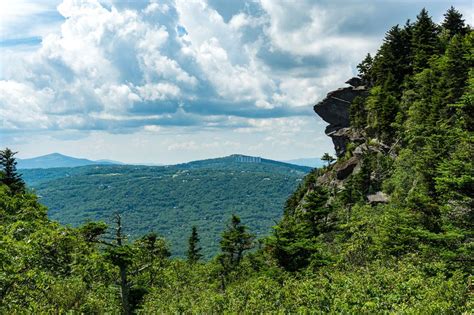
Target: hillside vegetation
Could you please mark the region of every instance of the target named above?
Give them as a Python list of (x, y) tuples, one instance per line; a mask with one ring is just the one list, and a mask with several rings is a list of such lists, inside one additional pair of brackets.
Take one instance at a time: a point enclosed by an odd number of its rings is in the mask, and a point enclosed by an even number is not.
[(171, 166), (158, 167), (138, 166), (90, 166), (75, 168), (65, 168), (22, 170), (24, 180), (41, 198), (41, 202), (48, 207), (48, 217), (63, 224), (81, 225), (89, 220), (98, 220), (110, 223), (115, 212), (121, 213), (124, 221), (124, 230), (133, 240), (149, 232), (156, 232), (165, 237), (170, 244), (171, 251), (174, 255), (185, 256), (186, 250), (187, 232), (194, 225), (200, 230), (201, 244), (204, 256), (210, 258), (218, 252), (220, 235), (226, 221), (233, 213), (239, 215), (249, 226), (255, 234), (261, 236), (269, 234), (273, 225), (281, 218), (285, 199), (295, 190), (301, 179), (312, 169), (264, 159), (257, 163), (240, 162), (236, 156), (206, 160)]
[(415, 21), (391, 28), (376, 55), (367, 57), (359, 66), (359, 78), (350, 81), (359, 96), (353, 99), (347, 112), (350, 118), (345, 126), (334, 125), (327, 131), (336, 143), (337, 161), (323, 169), (311, 171), (287, 201), (283, 215), (270, 236), (257, 241), (244, 220), (232, 215), (221, 234), (219, 254), (206, 263), (199, 259), (200, 229), (181, 232), (189, 236), (188, 260), (170, 259), (165, 241), (152, 233), (127, 243), (121, 229), (127, 222), (117, 215), (109, 227), (102, 223), (89, 223), (78, 228), (64, 227), (47, 219), (46, 210), (33, 194), (26, 192), (12, 165), (11, 152), (3, 151), (3, 183), (0, 189), (0, 265), (0, 313), (46, 313), (63, 312), (144, 314), (167, 313), (254, 313), (407, 314), (472, 314), (474, 310), (472, 279), (473, 267), (473, 206), (474, 167), (473, 102), (474, 94), (473, 45), (474, 33), (454, 8), (447, 12), (441, 25), (434, 24), (426, 10), (422, 10)]

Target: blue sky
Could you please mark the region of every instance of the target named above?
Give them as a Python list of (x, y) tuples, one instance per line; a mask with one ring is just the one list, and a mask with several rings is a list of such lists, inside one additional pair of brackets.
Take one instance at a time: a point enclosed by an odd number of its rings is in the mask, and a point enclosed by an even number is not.
[(388, 28), (414, 18), (421, 8), (426, 7), (436, 22), (441, 21), (446, 10), (453, 5), (463, 13), (467, 22), (472, 25), (472, 1), (338, 1), (217, 0), (135, 1), (129, 0), (49, 1), (1, 0), (0, 5), (0, 147), (8, 146), (19, 152), (21, 158), (56, 152), (95, 159), (107, 158), (133, 163), (173, 163), (237, 153), (261, 156), (282, 160), (305, 157), (316, 157), (333, 150), (330, 139), (324, 135), (325, 123), (312, 112), (312, 105), (356, 73), (355, 66), (369, 52), (374, 53)]

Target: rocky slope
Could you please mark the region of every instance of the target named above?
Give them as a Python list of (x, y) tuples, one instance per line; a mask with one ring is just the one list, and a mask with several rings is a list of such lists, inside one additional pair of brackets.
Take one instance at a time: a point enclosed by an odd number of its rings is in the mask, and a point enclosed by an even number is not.
[[(345, 82), (350, 87), (344, 87), (328, 93), (325, 99), (315, 105), (314, 110), (323, 120), (329, 123), (324, 132), (332, 139), (338, 160), (325, 171), (322, 175), (317, 178), (317, 183), (330, 188), (340, 190), (344, 189), (344, 185), (351, 176), (360, 172), (364, 162), (364, 157), (369, 155), (376, 156), (394, 156), (392, 148), (386, 145), (379, 140), (369, 138), (363, 129), (354, 128), (350, 126), (350, 106), (352, 101), (357, 97), (367, 97), (368, 91), (360, 78), (355, 77)], [(367, 195), (367, 201), (375, 203), (388, 201), (388, 196), (381, 192), (377, 191)], [(373, 171), (370, 179), (376, 181), (381, 175)]]

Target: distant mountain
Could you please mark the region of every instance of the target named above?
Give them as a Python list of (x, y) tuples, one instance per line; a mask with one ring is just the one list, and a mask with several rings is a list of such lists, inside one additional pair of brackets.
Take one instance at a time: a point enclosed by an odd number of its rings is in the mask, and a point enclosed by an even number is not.
[(173, 255), (185, 256), (189, 234), (193, 225), (197, 225), (204, 253), (208, 258), (218, 252), (220, 235), (233, 212), (240, 216), (245, 224), (258, 236), (266, 235), (281, 217), (286, 199), (295, 189), (311, 168), (255, 157), (240, 155), (232, 155), (227, 157), (197, 161), (182, 164), (165, 166), (116, 165), (92, 165), (70, 168), (22, 169), (23, 177), (29, 187), (35, 189), (41, 200), (49, 209), (48, 216), (64, 224), (80, 225), (88, 220), (102, 220), (109, 223), (113, 214), (118, 211), (122, 213), (125, 230), (132, 239), (154, 230), (164, 236), (171, 243)]
[(77, 158), (64, 155), (57, 153), (53, 153), (47, 155), (26, 159), (17, 159), (17, 168), (20, 169), (47, 168), (70, 167), (74, 167), (90, 165), (102, 165), (119, 164), (123, 164), (115, 161), (107, 160), (103, 160), (95, 161), (82, 158)]
[(323, 161), (319, 158), (299, 158), (301, 159), (296, 159), (284, 161), (284, 162), (297, 165), (310, 167), (315, 168), (319, 168), (325, 165), (325, 162)]

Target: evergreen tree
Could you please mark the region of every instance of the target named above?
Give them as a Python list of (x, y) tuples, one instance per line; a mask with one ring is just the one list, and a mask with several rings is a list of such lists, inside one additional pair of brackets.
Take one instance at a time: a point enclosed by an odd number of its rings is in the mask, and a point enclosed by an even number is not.
[(363, 128), (366, 126), (367, 120), (367, 113), (365, 107), (365, 100), (363, 97), (357, 96), (359, 97), (354, 98), (350, 106), (350, 125), (355, 128)]
[(17, 163), (14, 156), (18, 152), (14, 152), (8, 148), (0, 151), (0, 164), (2, 168), (0, 175), (0, 182), (6, 185), (10, 188), (13, 193), (23, 192), (25, 188), (25, 185), (20, 175), (17, 171), (16, 167)]
[(321, 186), (317, 185), (305, 196), (303, 205), (304, 211), (302, 212), (302, 216), (311, 229), (312, 236), (316, 237), (317, 236), (327, 231), (328, 229), (328, 217), (332, 209), (326, 204), (328, 200), (328, 191)]
[(401, 28), (397, 25), (393, 27), (387, 32), (382, 45), (374, 59), (374, 63), (372, 69), (376, 85), (384, 86), (387, 92), (393, 93), (397, 96), (401, 95), (402, 84), (406, 76), (412, 73), (411, 62), (411, 26), (408, 21), (404, 29)]
[(330, 167), (328, 166), (336, 159), (330, 155), (330, 154), (326, 152), (321, 158), (322, 161), (325, 161), (329, 164), (326, 166)]
[(116, 226), (117, 224), (114, 243), (106, 243), (110, 246), (106, 252), (106, 256), (111, 262), (111, 263), (119, 268), (120, 282), (120, 293), (122, 305), (122, 314), (127, 315), (132, 314), (132, 309), (130, 301), (130, 289), (131, 285), (129, 280), (128, 271), (133, 261), (132, 259), (133, 253), (132, 248), (128, 244), (124, 244), (125, 236), (122, 232), (122, 228), (121, 215), (117, 213), (115, 216)]
[(368, 87), (371, 87), (373, 84), (373, 76), (372, 71), (373, 59), (369, 52), (360, 64), (357, 65), (358, 72), (358, 76), (362, 79), (363, 83)]
[(440, 89), (443, 95), (443, 101), (445, 105), (454, 103), (463, 95), (467, 82), (469, 70), (473, 65), (473, 61), (469, 59), (469, 46), (459, 34), (452, 37), (452, 38), (447, 48), (444, 56), (439, 61), (441, 69), (441, 84)]
[[(369, 134), (379, 138), (389, 143), (393, 141), (392, 136), (394, 132), (392, 125), (394, 123), (397, 116), (398, 108), (398, 100), (391, 94), (387, 92), (387, 89), (377, 85), (376, 87), (372, 88), (366, 104), (368, 113), (367, 117), (367, 121), (369, 129)], [(389, 85), (391, 74), (386, 83)]]
[(460, 35), (465, 35), (467, 31), (467, 27), (466, 27), (464, 19), (462, 19), (462, 14), (458, 11), (452, 6), (448, 10), (444, 15), (444, 20), (442, 24), (443, 29), (445, 29), (448, 33), (450, 38), (451, 37), (452, 37), (459, 34)]
[(224, 256), (231, 266), (235, 266), (239, 264), (242, 258), (245, 251), (251, 249), (253, 246), (253, 242), (254, 236), (247, 232), (247, 227), (241, 223), (241, 221), (239, 217), (233, 214), (230, 223), (227, 227), (227, 230), (222, 233), (222, 237), (220, 242), (222, 253), (223, 251)]
[(313, 255), (318, 252), (319, 245), (309, 225), (293, 216), (287, 216), (276, 226), (274, 228), (273, 235), (266, 240), (267, 245), (271, 249), (273, 257), (277, 260), (278, 264), (286, 270), (291, 271), (296, 271), (308, 266)]
[(197, 262), (198, 261), (202, 258), (201, 249), (199, 245), (199, 237), (196, 226), (193, 226), (192, 229), (191, 236), (189, 237), (188, 244), (188, 250), (187, 254), (188, 262), (192, 264)]
[(426, 9), (423, 8), (417, 17), (417, 19), (413, 26), (412, 46), (413, 48), (413, 66), (416, 73), (428, 67), (428, 63), (431, 57), (437, 53), (439, 49), (438, 31), (438, 26), (433, 22)]

